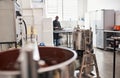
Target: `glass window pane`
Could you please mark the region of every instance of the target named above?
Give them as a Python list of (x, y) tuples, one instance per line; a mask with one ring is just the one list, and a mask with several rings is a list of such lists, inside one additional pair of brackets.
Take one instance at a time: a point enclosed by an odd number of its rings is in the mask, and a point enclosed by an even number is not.
[(46, 6), (47, 5), (46, 9), (47, 7), (46, 11), (47, 11), (46, 15), (47, 13), (47, 17), (52, 17), (54, 20), (54, 18), (57, 14), (60, 18), (60, 20), (77, 20), (78, 18), (78, 0), (49, 0), (45, 1), (47, 2)]

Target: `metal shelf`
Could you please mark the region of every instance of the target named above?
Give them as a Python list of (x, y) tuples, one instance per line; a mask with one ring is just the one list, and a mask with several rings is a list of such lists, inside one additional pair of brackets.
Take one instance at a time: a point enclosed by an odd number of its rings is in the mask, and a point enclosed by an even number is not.
[[(105, 47), (108, 49), (114, 50), (114, 47)], [(116, 51), (120, 51), (120, 48), (116, 48)]]
[(114, 33), (120, 33), (120, 31), (116, 31), (110, 30), (104, 30), (104, 32), (109, 33), (107, 32)]
[(112, 47), (105, 47), (108, 49), (113, 49), (111, 50), (115, 49)]
[[(107, 49), (105, 50), (109, 49), (113, 50), (115, 48), (111, 47), (108, 46), (110, 42), (113, 42), (115, 40), (111, 37), (114, 37), (119, 38), (120, 36), (120, 31), (107, 30), (104, 30), (104, 36), (105, 44), (103, 45), (105, 45), (104, 49)], [(117, 47), (116, 50), (118, 51)], [(119, 42), (120, 42), (120, 41), (119, 40)], [(120, 49), (119, 50), (120, 52)]]
[(120, 48), (116, 48), (116, 51), (120, 51)]
[(115, 40), (111, 38), (106, 38), (106, 40), (113, 41)]

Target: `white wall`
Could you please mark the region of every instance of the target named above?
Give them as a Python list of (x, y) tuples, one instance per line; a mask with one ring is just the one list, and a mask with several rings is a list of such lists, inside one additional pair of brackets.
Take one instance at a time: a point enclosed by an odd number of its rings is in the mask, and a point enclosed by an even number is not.
[(88, 4), (87, 9), (89, 11), (93, 10), (106, 9), (111, 9), (120, 10), (120, 0), (88, 0)]
[(78, 16), (79, 18), (83, 18), (85, 15), (86, 10), (87, 12), (87, 0), (78, 0)]
[[(52, 42), (53, 37), (53, 33), (48, 31), (44, 32), (45, 31), (45, 27), (44, 29), (45, 25), (43, 28), (43, 19), (46, 20), (44, 18), (46, 17), (45, 10), (45, 4), (43, 3), (42, 5), (41, 3), (33, 7), (31, 1), (32, 0), (20, 0), (18, 1), (22, 7), (22, 12), (23, 18), (25, 21), (28, 28), (32, 27), (30, 26), (35, 26), (38, 36), (38, 43), (43, 42), (47, 45), (53, 45), (53, 40)], [(49, 26), (48, 25), (50, 26), (53, 27), (49, 24), (45, 26)], [(46, 36), (47, 36), (47, 38), (43, 38)], [(53, 28), (49, 29), (49, 30), (53, 30), (51, 29)]]
[(31, 0), (18, 0), (18, 1), (20, 4), (22, 8), (31, 8)]

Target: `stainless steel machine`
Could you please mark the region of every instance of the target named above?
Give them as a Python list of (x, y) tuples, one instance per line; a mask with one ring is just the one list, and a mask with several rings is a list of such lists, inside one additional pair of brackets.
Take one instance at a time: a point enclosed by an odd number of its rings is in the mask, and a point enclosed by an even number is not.
[[(38, 78), (74, 78), (74, 74), (75, 64), (74, 62), (77, 57), (77, 56), (76, 52), (70, 49), (61, 47), (39, 47), (38, 49), (40, 53), (40, 57), (42, 61), (43, 60), (45, 61), (44, 65), (41, 65), (37, 63), (36, 67), (35, 64), (34, 65), (29, 62), (31, 64), (27, 64), (26, 67), (28, 67), (28, 70), (30, 65), (31, 65), (35, 66), (35, 67), (37, 70), (37, 72)], [(25, 75), (25, 73), (26, 71), (22, 71), (21, 73), (21, 70), (19, 66), (18, 67), (16, 66), (17, 62), (16, 61), (18, 56), (20, 52), (19, 53), (19, 49), (15, 50), (17, 49), (12, 49), (14, 50), (8, 50), (7, 52), (3, 52), (7, 54), (7, 55), (11, 55), (12, 52), (13, 57), (14, 55), (13, 56), (13, 52), (14, 54), (18, 52), (18, 54), (16, 54), (17, 57), (14, 57), (16, 58), (12, 57), (13, 58), (15, 59), (10, 61), (13, 63), (11, 67), (10, 65), (9, 68), (6, 68), (7, 65), (5, 63), (4, 65), (6, 69), (2, 68), (2, 70), (0, 65), (0, 78), (23, 78), (20, 76)], [(4, 56), (4, 59), (1, 59), (0, 57), (0, 63), (1, 61), (1, 60), (7, 62), (8, 62), (8, 58), (7, 60), (8, 56), (6, 59), (6, 56)], [(31, 72), (33, 72), (34, 73), (32, 69), (30, 68), (32, 70), (27, 71), (27, 73), (28, 76), (32, 74)], [(30, 54), (27, 55), (30, 57)], [(29, 61), (33, 61), (31, 60), (29, 59)], [(34, 77), (30, 77), (28, 78), (32, 78)], [(0, 55), (2, 55), (1, 52)], [(25, 59), (24, 60), (25, 62)]]

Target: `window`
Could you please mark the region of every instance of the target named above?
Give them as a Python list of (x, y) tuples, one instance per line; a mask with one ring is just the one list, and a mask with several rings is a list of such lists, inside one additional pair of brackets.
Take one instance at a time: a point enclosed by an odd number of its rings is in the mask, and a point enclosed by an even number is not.
[(57, 14), (60, 18), (60, 20), (67, 20), (68, 21), (73, 20), (77, 20), (78, 18), (78, 0), (46, 0), (46, 10), (47, 14), (46, 12), (47, 16), (48, 17), (52, 17), (54, 19)]
[(44, 6), (45, 0), (32, 0), (32, 7), (37, 8), (43, 8)]
[(36, 2), (43, 3), (43, 0), (33, 0), (31, 1)]

